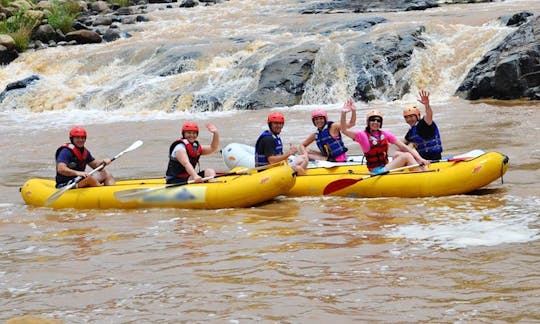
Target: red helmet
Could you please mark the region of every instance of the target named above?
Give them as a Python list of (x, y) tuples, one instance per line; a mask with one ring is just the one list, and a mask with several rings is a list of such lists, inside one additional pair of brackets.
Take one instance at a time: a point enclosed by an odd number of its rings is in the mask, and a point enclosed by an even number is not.
[(322, 109), (319, 109), (312, 111), (311, 115), (312, 119), (316, 118), (317, 117), (325, 117), (323, 118), (328, 119), (328, 117), (326, 111)]
[(283, 123), (285, 122), (285, 119), (282, 113), (278, 112), (271, 112), (268, 116), (268, 123), (272, 122)]
[(85, 137), (87, 136), (87, 132), (86, 131), (83, 127), (79, 126), (72, 127), (69, 133), (69, 137)]
[(183, 124), (181, 132), (182, 132), (182, 134), (186, 131), (194, 131), (198, 133), (199, 131), (198, 125), (194, 122), (187, 122)]

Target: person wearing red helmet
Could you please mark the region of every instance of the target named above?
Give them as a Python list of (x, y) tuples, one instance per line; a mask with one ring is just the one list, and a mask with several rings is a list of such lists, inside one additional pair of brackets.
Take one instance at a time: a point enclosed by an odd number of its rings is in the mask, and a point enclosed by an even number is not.
[[(291, 156), (299, 152), (298, 148), (292, 145), (287, 152), (283, 152), (283, 145), (280, 137), (279, 136), (286, 120), (281, 112), (271, 112), (268, 116), (267, 121), (268, 125), (268, 129), (262, 132), (255, 144), (255, 166), (257, 167), (280, 162), (286, 160)], [(302, 149), (302, 155), (297, 156), (294, 158), (293, 167), (298, 175), (305, 175), (308, 162), (307, 152)]]
[(403, 115), (405, 120), (410, 127), (405, 136), (405, 144), (411, 144), (424, 159), (433, 160), (440, 160), (442, 155), (443, 148), (441, 138), (437, 124), (433, 120), (433, 112), (430, 105), (429, 92), (422, 90), (418, 92), (420, 99), (417, 100), (424, 105), (426, 113), (422, 119), (420, 109), (414, 106), (412, 107), (406, 107), (403, 111)]
[[(303, 148), (308, 152), (308, 158), (315, 160), (325, 160), (335, 162), (343, 162), (347, 160), (346, 152), (348, 151), (342, 140), (340, 124), (329, 121), (327, 113), (322, 109), (315, 109), (311, 114), (313, 125), (318, 129), (313, 133), (311, 133), (302, 144)], [(356, 122), (356, 112), (351, 98), (345, 102), (344, 107), (351, 107), (352, 114), (349, 122), (346, 128), (350, 128), (354, 126)], [(306, 148), (315, 141), (319, 150), (314, 150)]]
[[(396, 138), (395, 135), (388, 131), (382, 130), (383, 118), (382, 113), (377, 110), (369, 110), (366, 116), (366, 127), (364, 131), (354, 131), (347, 129), (346, 120), (346, 114), (350, 111), (350, 107), (345, 107), (342, 111), (340, 120), (342, 132), (360, 145), (365, 157), (368, 169), (373, 174), (383, 174), (393, 169), (418, 163), (422, 165), (429, 165), (429, 161), (424, 159), (415, 151)], [(389, 144), (395, 144), (400, 151), (389, 163), (388, 152)]]
[(77, 183), (76, 188), (91, 187), (105, 185), (115, 185), (115, 179), (108, 170), (104, 168), (93, 174), (89, 177), (85, 170), (87, 165), (94, 169), (102, 164), (107, 165), (111, 163), (111, 159), (96, 160), (85, 146), (87, 135), (86, 130), (80, 126), (76, 126), (70, 129), (69, 135), (70, 143), (65, 143), (57, 149), (55, 154), (56, 166), (56, 188), (60, 188), (70, 184), (79, 176), (85, 179)]
[(199, 134), (199, 126), (194, 122), (190, 121), (184, 123), (181, 130), (182, 137), (174, 141), (169, 148), (169, 160), (166, 172), (166, 182), (170, 184), (173, 183), (184, 183), (190, 180), (197, 182), (202, 182), (204, 177), (211, 177), (216, 175), (215, 170), (210, 168), (197, 172), (195, 169), (199, 163), (199, 159), (201, 155), (207, 155), (216, 151), (219, 146), (219, 134), (216, 126), (211, 123), (206, 123), (206, 128), (213, 134), (211, 144), (209, 145), (201, 145), (197, 139)]

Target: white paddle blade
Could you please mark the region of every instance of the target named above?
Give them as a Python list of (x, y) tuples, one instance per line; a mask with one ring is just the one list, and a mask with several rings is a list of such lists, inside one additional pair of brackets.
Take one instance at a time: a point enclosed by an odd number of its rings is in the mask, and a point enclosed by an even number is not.
[[(66, 186), (59, 189), (46, 200), (45, 206), (48, 206), (58, 199), (62, 195), (67, 191), (75, 187), (83, 178), (77, 177), (74, 182)], [(137, 140), (126, 149), (119, 153), (111, 159), (111, 162), (115, 160), (119, 157), (125, 153), (132, 151), (142, 146), (143, 142), (142, 140)], [(103, 163), (87, 174), (90, 176), (94, 173), (104, 168), (105, 164)]]

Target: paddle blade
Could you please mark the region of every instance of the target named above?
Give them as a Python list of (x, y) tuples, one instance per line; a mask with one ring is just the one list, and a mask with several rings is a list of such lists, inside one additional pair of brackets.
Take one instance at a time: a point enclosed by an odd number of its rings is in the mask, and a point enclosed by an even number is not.
[(129, 152), (134, 150), (138, 148), (143, 145), (143, 141), (142, 140), (138, 140), (134, 142), (131, 146), (127, 148), (124, 152)]
[(352, 179), (348, 178), (350, 179), (339, 179), (332, 182), (327, 185), (323, 191), (323, 195), (328, 195), (352, 185), (362, 180), (364, 178), (356, 179)]
[(47, 199), (45, 203), (45, 206), (49, 206), (51, 204), (55, 201), (62, 195), (67, 191), (75, 187), (79, 181), (76, 180), (79, 178), (76, 178), (76, 179), (72, 184), (64, 186), (58, 190)]
[[(44, 206), (48, 206), (58, 199), (62, 195), (67, 191), (75, 187), (83, 178), (79, 176), (75, 178), (74, 182), (58, 190), (47, 199)], [(111, 162), (115, 160), (121, 156), (126, 153), (134, 150), (138, 148), (143, 145), (143, 140), (138, 140), (133, 143), (126, 149), (119, 153), (111, 159)], [(105, 163), (102, 163), (97, 167), (87, 174), (90, 176), (94, 173), (99, 171), (105, 167)]]

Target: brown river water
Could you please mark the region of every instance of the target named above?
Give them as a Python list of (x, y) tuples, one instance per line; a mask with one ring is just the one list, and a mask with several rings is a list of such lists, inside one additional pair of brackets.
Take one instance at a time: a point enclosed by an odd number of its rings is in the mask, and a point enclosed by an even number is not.
[[(416, 58), (419, 71), (432, 71), (417, 76), (417, 86), (431, 91), (435, 118), (443, 135), (446, 156), (476, 149), (502, 152), (511, 158), (508, 172), (500, 179), (473, 194), (435, 198), (404, 199), (400, 198), (356, 199), (329, 197), (278, 198), (254, 208), (211, 210), (156, 209), (120, 210), (55, 210), (25, 206), (17, 190), (27, 178), (54, 176), (53, 154), (57, 146), (66, 141), (70, 125), (84, 124), (89, 133), (87, 144), (96, 157), (112, 157), (140, 138), (145, 144), (137, 150), (124, 155), (108, 167), (118, 179), (162, 176), (166, 166), (166, 152), (184, 120), (213, 121), (220, 131), (222, 147), (231, 142), (252, 144), (263, 129), (268, 111), (166, 112), (166, 100), (149, 84), (130, 76), (141, 92), (148, 91), (135, 101), (154, 102), (157, 109), (87, 109), (73, 109), (73, 98), (98, 86), (114, 88), (105, 71), (119, 68), (115, 64), (83, 74), (69, 70), (90, 55), (132, 46), (147, 39), (160, 24), (144, 30), (128, 41), (68, 50), (65, 70), (55, 65), (59, 51), (52, 49), (24, 56), (16, 64), (0, 68), (1, 86), (26, 76), (25, 72), (42, 73), (51, 85), (38, 94), (17, 99), (18, 110), (2, 109), (0, 115), (0, 321), (26, 315), (69, 323), (175, 323), (184, 322), (249, 323), (253, 322), (312, 323), (382, 322), (403, 323), (540, 323), (540, 279), (538, 265), (540, 253), (540, 102), (465, 101), (451, 96), (467, 66), (486, 51), (492, 38), (501, 39), (508, 32), (490, 23), (498, 16), (526, 10), (540, 13), (539, 1), (509, 1), (498, 3), (466, 5), (438, 8), (424, 12), (381, 14), (395, 22), (394, 28), (413, 20), (426, 24), (434, 45)], [(272, 1), (261, 1), (259, 8), (249, 1), (234, 1), (205, 10), (233, 23), (243, 17), (243, 24), (263, 37), (267, 20), (279, 25), (311, 19), (288, 11), (271, 17)], [(285, 143), (300, 143), (313, 129), (308, 113), (316, 106), (316, 90), (303, 106), (277, 108), (287, 119), (282, 136)], [(414, 94), (398, 102), (372, 102), (368, 107), (382, 110), (385, 116), (384, 128), (403, 135), (407, 127), (400, 114), (402, 106), (415, 100)], [(335, 121), (346, 95), (333, 88), (334, 103), (322, 105)], [(202, 160), (202, 166), (227, 170), (218, 152)], [(174, 14), (197, 25), (204, 22), (171, 9), (152, 13), (166, 18)], [(219, 73), (219, 61), (205, 66), (205, 74)], [(359, 123), (362, 127), (367, 104), (358, 103)], [(211, 135), (203, 129), (199, 140), (208, 144)], [(353, 153), (359, 153), (359, 146), (347, 141)], [(41, 112), (40, 107), (52, 103), (56, 108)], [(277, 1), (294, 8), (293, 1)], [(462, 62), (459, 52), (470, 61)], [(227, 24), (220, 25), (226, 34)]]

